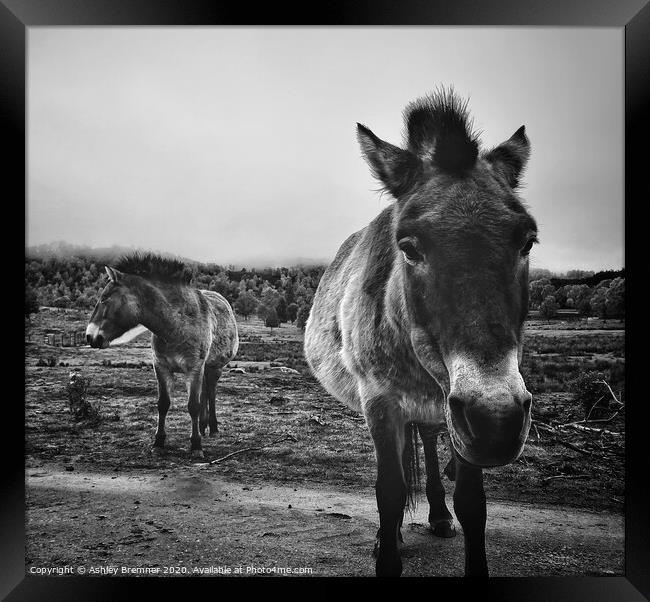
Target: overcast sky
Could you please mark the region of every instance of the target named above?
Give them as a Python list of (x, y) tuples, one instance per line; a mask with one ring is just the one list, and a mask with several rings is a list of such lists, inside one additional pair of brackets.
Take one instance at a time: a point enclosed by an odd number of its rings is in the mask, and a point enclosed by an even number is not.
[(356, 121), (366, 124), (381, 138), (401, 145), (403, 106), (440, 84), (453, 85), (458, 93), (469, 98), (469, 109), (485, 146), (497, 145), (524, 123), (533, 148), (522, 195), (538, 222), (541, 244), (532, 251), (532, 265), (559, 271), (570, 269), (617, 269), (623, 266), (623, 28), (440, 28), (436, 27), (162, 28), (32, 28), (28, 28), (28, 165), (27, 244), (34, 245), (61, 240), (93, 246), (131, 245), (222, 264), (288, 264), (297, 259), (330, 260), (346, 236), (367, 224), (391, 199), (379, 195), (356, 142)]

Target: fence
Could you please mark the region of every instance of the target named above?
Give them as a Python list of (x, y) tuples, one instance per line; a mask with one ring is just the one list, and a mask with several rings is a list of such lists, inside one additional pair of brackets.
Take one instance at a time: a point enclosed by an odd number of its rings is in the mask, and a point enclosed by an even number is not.
[(45, 335), (44, 342), (46, 345), (62, 347), (73, 347), (86, 345), (86, 334), (82, 331), (76, 331), (78, 332), (67, 333), (49, 333)]

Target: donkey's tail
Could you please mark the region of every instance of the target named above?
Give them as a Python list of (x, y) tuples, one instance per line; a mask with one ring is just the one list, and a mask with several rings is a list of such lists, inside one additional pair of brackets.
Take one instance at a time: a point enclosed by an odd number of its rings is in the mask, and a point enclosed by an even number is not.
[(405, 509), (411, 512), (417, 507), (417, 496), (421, 489), (420, 472), (420, 465), (418, 449), (418, 429), (416, 423), (412, 422), (406, 424), (405, 429), (405, 444), (403, 456), (403, 461), (404, 473), (407, 489), (407, 497)]

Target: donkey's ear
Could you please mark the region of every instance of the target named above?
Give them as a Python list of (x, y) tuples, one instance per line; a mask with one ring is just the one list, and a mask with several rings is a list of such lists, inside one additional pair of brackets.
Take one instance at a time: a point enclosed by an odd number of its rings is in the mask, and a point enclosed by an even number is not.
[(487, 153), (484, 158), (493, 165), (494, 169), (502, 173), (512, 188), (516, 188), (519, 184), (519, 179), (528, 160), (530, 153), (530, 143), (525, 133), (525, 126), (521, 126), (510, 138)]
[(413, 187), (422, 171), (421, 161), (412, 153), (395, 146), (380, 139), (369, 129), (357, 122), (357, 134), (362, 153), (371, 168), (373, 174), (396, 199)]
[(122, 275), (123, 274), (116, 269), (105, 265), (105, 269), (108, 276), (111, 282), (116, 283), (117, 283)]

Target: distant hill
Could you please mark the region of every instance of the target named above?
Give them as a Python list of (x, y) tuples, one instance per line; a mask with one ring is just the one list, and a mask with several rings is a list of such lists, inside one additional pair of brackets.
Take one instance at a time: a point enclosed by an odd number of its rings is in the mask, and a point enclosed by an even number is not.
[(306, 269), (329, 265), (329, 260), (319, 259), (312, 259), (301, 257), (272, 259), (267, 256), (254, 257), (242, 262), (224, 261), (215, 260), (202, 262), (192, 259), (152, 249), (148, 249), (140, 247), (113, 245), (109, 247), (93, 247), (73, 244), (63, 241), (55, 242), (27, 247), (25, 253), (27, 259), (66, 259), (76, 257), (86, 258), (102, 263), (108, 263), (126, 254), (137, 252), (151, 252), (166, 256), (173, 256), (189, 265), (202, 264), (216, 264), (236, 270), (247, 268), (262, 269), (272, 269), (279, 266), (290, 267), (301, 267)]
[[(64, 259), (75, 257), (88, 258), (101, 262), (109, 262), (118, 258), (124, 255), (136, 252), (151, 252), (151, 250), (139, 247), (114, 245), (107, 247), (92, 247), (85, 245), (77, 245), (61, 241), (27, 247), (25, 252), (26, 258), (35, 259), (47, 259), (51, 258)], [(194, 260), (182, 257), (177, 258), (189, 264), (199, 263)], [(172, 254), (156, 251), (152, 251), (164, 256)]]
[(33, 246), (26, 248), (26, 257), (39, 259), (80, 257), (107, 258), (113, 259), (127, 253), (142, 250), (134, 247), (127, 247), (115, 245), (108, 247), (92, 247), (84, 245), (77, 245), (61, 241)]

